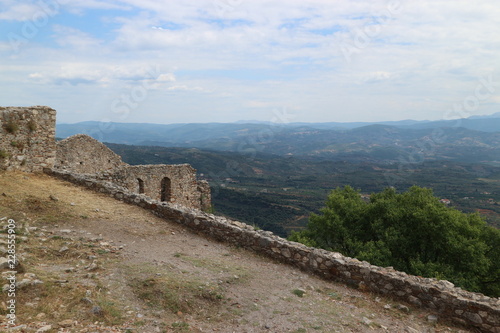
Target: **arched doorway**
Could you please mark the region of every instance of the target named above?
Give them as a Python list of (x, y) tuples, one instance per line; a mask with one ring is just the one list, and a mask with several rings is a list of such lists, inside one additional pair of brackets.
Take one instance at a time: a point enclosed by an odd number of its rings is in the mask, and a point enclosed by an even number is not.
[(142, 179), (138, 178), (137, 177), (138, 185), (138, 192), (139, 194), (143, 194), (145, 190), (144, 189), (144, 181)]
[(161, 182), (161, 201), (165, 201), (170, 202), (171, 198), (171, 182), (170, 178), (166, 177), (164, 177)]

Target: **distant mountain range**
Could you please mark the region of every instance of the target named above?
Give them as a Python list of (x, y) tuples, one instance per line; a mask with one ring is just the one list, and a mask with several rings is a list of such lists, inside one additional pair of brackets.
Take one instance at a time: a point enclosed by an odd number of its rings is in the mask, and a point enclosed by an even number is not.
[(141, 144), (147, 141), (170, 142), (174, 143), (187, 142), (226, 137), (230, 138), (260, 134), (264, 131), (274, 133), (293, 130), (297, 131), (314, 129), (343, 131), (373, 125), (383, 125), (406, 129), (432, 129), (445, 127), (452, 128), (462, 128), (485, 132), (500, 132), (500, 112), (489, 116), (474, 116), (466, 119), (431, 121), (419, 121), (411, 120), (376, 122), (356, 122), (292, 123), (283, 124), (255, 121), (239, 121), (235, 123), (189, 123), (167, 124), (129, 123), (107, 123), (92, 121), (82, 122), (74, 124), (57, 124), (57, 136), (63, 138), (80, 133), (87, 133), (95, 137), (99, 136), (108, 142)]
[(430, 160), (445, 159), (468, 162), (500, 163), (500, 117), (493, 116), (444, 121), (415, 121), (409, 120), (393, 122), (371, 123), (296, 123), (284, 124), (262, 123), (202, 123), (162, 125), (158, 124), (108, 123), (92, 122), (85, 122), (74, 124), (57, 124), (57, 137), (62, 138), (79, 133), (87, 134), (103, 142), (147, 146), (196, 148), (235, 152), (250, 155), (257, 153), (281, 155), (295, 155), (317, 159), (334, 160), (356, 160), (366, 162), (389, 163), (403, 159), (416, 158)]

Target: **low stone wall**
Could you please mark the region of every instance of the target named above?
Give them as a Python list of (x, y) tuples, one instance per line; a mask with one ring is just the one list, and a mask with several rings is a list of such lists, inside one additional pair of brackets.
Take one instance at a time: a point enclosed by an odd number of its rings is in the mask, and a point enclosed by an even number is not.
[(32, 107), (0, 107), (0, 169), (12, 170), (13, 169), (34, 172), (40, 172), (46, 167), (52, 168), (54, 164), (56, 151), (55, 132), (56, 111), (48, 107), (42, 106), (34, 106)]
[(453, 286), (451, 282), (413, 276), (387, 268), (379, 267), (336, 253), (308, 247), (298, 243), (285, 240), (267, 231), (257, 230), (246, 224), (170, 203), (155, 201), (143, 195), (136, 194), (109, 182), (99, 181), (83, 175), (76, 175), (60, 171), (46, 170), (46, 172), (61, 179), (110, 195), (119, 200), (142, 207), (165, 219), (185, 225), (214, 239), (234, 244), (265, 255), (269, 257), (298, 267), (327, 279), (344, 283), (359, 289), (381, 294), (431, 310), (443, 318), (451, 319), (460, 324), (474, 327), (483, 332), (500, 333), (500, 299), (487, 297), (481, 294), (468, 292)]

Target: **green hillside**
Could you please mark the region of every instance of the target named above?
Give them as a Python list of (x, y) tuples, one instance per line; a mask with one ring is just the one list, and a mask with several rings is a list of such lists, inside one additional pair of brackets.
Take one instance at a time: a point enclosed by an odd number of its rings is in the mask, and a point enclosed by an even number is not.
[(258, 154), (251, 156), (230, 152), (223, 152), (195, 149), (134, 146), (107, 144), (111, 149), (122, 156), (125, 162), (132, 164), (170, 164), (189, 163), (198, 170), (200, 177), (208, 180), (212, 187), (214, 208), (216, 212), (250, 223), (285, 236), (292, 230), (298, 230), (306, 225), (310, 213), (319, 211), (323, 204), (328, 193), (334, 188), (349, 185), (366, 194), (382, 191), (386, 187), (393, 186), (402, 192), (414, 185), (433, 188), (437, 196), (451, 200), (451, 205), (467, 212), (480, 210), (491, 224), (500, 226), (500, 168), (491, 165), (444, 161), (429, 161), (411, 164), (386, 163), (382, 164), (344, 160), (326, 160), (322, 158), (300, 157), (290, 157), (266, 154)]

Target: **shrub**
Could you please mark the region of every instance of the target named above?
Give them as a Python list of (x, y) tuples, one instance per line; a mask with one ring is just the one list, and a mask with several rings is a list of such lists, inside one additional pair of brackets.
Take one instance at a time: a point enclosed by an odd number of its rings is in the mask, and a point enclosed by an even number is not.
[(30, 120), (28, 123), (28, 128), (30, 132), (34, 132), (37, 128), (37, 124), (34, 120)]
[(19, 125), (13, 120), (9, 120), (4, 126), (5, 130), (9, 133), (13, 134), (17, 132), (19, 129)]
[(0, 159), (4, 159), (9, 157), (9, 156), (8, 152), (4, 151), (5, 150), (0, 150)]
[(292, 291), (293, 294), (301, 298), (305, 295), (306, 292), (304, 290), (300, 289), (296, 289)]
[(342, 253), (379, 266), (392, 266), (396, 269), (410, 274), (449, 280), (459, 286), (472, 291), (478, 291), (494, 297), (500, 296), (500, 263), (497, 259), (500, 255), (500, 230), (487, 226), (478, 214), (466, 214), (442, 204), (433, 194), (431, 190), (414, 186), (404, 193), (399, 194), (393, 189), (387, 189), (380, 193), (372, 195), (369, 203), (363, 201), (358, 192), (348, 186), (343, 189), (336, 189), (329, 196), (321, 215), (312, 214), (306, 230), (290, 235), (290, 240), (302, 242), (308, 245)]

